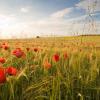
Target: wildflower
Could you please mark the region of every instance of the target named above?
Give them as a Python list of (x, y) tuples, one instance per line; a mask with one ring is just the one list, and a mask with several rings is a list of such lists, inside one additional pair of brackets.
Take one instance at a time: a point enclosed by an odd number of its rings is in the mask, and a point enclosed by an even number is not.
[(5, 69), (1, 68), (0, 69), (0, 84), (5, 82), (6, 80), (6, 76)]
[(31, 48), (26, 48), (27, 51), (31, 50), (29, 49)]
[(19, 58), (22, 58), (20, 57), (25, 56), (24, 52), (22, 50), (17, 48), (18, 49), (16, 49), (11, 53), (14, 55)]
[(49, 69), (51, 68), (51, 64), (47, 61), (49, 60), (45, 60), (43, 64), (44, 68), (48, 70)]
[(68, 58), (68, 54), (66, 53), (63, 54), (64, 59), (67, 59)]
[(37, 52), (38, 50), (38, 48), (34, 48), (34, 52)]
[(52, 59), (54, 60), (52, 61), (58, 62), (59, 60), (59, 55), (58, 54), (54, 54)]
[(14, 77), (17, 73), (17, 69), (11, 66), (6, 69), (6, 73), (8, 73), (10, 75), (14, 75)]
[(9, 48), (9, 46), (5, 43), (4, 42), (1, 46), (1, 48), (5, 49), (3, 50), (8, 50)]
[(3, 46), (4, 50), (8, 50), (9, 48), (9, 46), (7, 45), (5, 45)]
[(5, 63), (5, 59), (4, 58), (0, 58), (0, 63), (3, 63), (1, 64)]

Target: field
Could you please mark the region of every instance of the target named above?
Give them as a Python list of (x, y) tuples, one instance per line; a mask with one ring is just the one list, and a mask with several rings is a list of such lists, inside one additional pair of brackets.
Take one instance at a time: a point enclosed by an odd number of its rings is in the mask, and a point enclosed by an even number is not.
[(31, 39), (15, 40), (0, 40), (0, 100), (100, 100), (100, 36), (77, 36), (75, 37), (59, 37), (35, 38)]

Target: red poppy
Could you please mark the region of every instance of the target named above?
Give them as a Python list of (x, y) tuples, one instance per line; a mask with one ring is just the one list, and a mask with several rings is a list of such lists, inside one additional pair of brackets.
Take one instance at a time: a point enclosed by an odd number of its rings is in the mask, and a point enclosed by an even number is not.
[(37, 52), (38, 50), (38, 48), (34, 48), (34, 51)]
[(10, 49), (9, 48), (8, 44), (7, 46), (6, 44), (3, 48), (6, 50)]
[(58, 62), (59, 60), (59, 55), (58, 54), (54, 54), (52, 59), (54, 60), (52, 61)]
[(44, 61), (43, 65), (46, 70), (47, 68), (47, 70), (51, 68), (51, 65), (48, 61), (47, 59), (46, 61)]
[(18, 49), (16, 49), (11, 53), (14, 55), (19, 58), (20, 58), (25, 55), (23, 51), (22, 50), (17, 48)]
[(5, 69), (1, 68), (0, 69), (0, 83), (4, 83), (6, 80), (6, 76)]
[(5, 59), (4, 58), (0, 58), (0, 63), (3, 63), (1, 64), (5, 63)]
[(67, 53), (64, 53), (63, 55), (64, 59), (67, 59), (68, 57)]
[(26, 48), (27, 51), (31, 50), (29, 49), (31, 48)]
[(11, 66), (6, 69), (6, 73), (8, 73), (10, 75), (14, 75), (14, 77), (17, 73), (17, 69)]
[(10, 47), (6, 44), (4, 44), (1, 46), (4, 50), (8, 50), (9, 48)]

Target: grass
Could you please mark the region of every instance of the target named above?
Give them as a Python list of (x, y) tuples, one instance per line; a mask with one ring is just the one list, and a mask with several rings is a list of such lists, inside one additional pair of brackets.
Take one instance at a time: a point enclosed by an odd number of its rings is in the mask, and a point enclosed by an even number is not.
[[(79, 37), (69, 37), (49, 38), (43, 38), (24, 40), (2, 40), (1, 43), (6, 42), (9, 46), (9, 50), (0, 49), (0, 57), (2, 57), (6, 58), (6, 63), (0, 65), (5, 68), (9, 66), (13, 66), (18, 69), (18, 72), (16, 76), (11, 76), (7, 75), (7, 80), (4, 84), (0, 84), (0, 100), (100, 100), (100, 47), (100, 36), (92, 36), (82, 37), (82, 43), (81, 40), (81, 36)], [(26, 56), (23, 58), (24, 57), (18, 58), (11, 54), (11, 51), (18, 47), (22, 49)], [(44, 63), (47, 58), (48, 61), (51, 65), (51, 67), (47, 69), (45, 68), (43, 63)], [(56, 52), (59, 56), (59, 59), (56, 63), (52, 58)], [(34, 51), (34, 48), (38, 48), (37, 52)], [(26, 50), (27, 47), (31, 49), (28, 51)], [(65, 56), (63, 55), (67, 54), (66, 58), (64, 58)]]

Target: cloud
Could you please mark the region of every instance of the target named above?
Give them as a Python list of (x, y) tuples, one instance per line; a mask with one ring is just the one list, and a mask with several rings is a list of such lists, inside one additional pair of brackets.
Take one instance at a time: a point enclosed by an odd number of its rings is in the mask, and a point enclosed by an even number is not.
[[(0, 15), (0, 38), (24, 38), (33, 37), (37, 35), (49, 35), (50, 37), (51, 33), (53, 35), (59, 35), (57, 36), (66, 35), (74, 35), (78, 33), (80, 34), (86, 34), (86, 33), (88, 34), (92, 32), (96, 32), (91, 29), (91, 31), (88, 31), (89, 24), (84, 22), (86, 22), (85, 18), (86, 20), (87, 15), (83, 15), (78, 17), (71, 18), (71, 17), (65, 19), (64, 17), (66, 16), (70, 16), (70, 14), (73, 10), (73, 8), (65, 8), (65, 9), (58, 11), (54, 13), (53, 13), (47, 17), (43, 18), (44, 19), (40, 18), (36, 20), (32, 19), (29, 20), (29, 19), (22, 21), (22, 18), (18, 17), (19, 16), (9, 15)], [(100, 33), (100, 21), (98, 21), (98, 27), (97, 25), (98, 32), (100, 35), (99, 31)], [(28, 10), (29, 13), (30, 9), (31, 8), (25, 7), (28, 9), (26, 12), (24, 11), (25, 14)], [(84, 33), (83, 33), (84, 27), (84, 23), (85, 25), (85, 29)], [(23, 8), (25, 8), (24, 6)]]
[(66, 15), (67, 15), (72, 12), (73, 8), (65, 8), (65, 9), (58, 11), (52, 14), (51, 17), (56, 18), (62, 18)]
[(4, 29), (5, 28), (14, 22), (16, 19), (14, 15), (5, 15), (1, 14), (0, 17), (0, 28)]
[(19, 10), (24, 13), (28, 13), (29, 12), (29, 8), (27, 7), (23, 7)]
[(100, 11), (100, 0), (81, 0), (80, 2), (76, 4), (76, 7), (79, 9), (83, 9), (87, 12), (93, 13), (99, 11)]
[[(62, 19), (56, 18), (55, 20), (54, 16), (52, 19), (51, 15), (49, 18), (37, 21), (38, 22), (32, 22), (30, 25), (30, 27), (32, 27), (38, 30), (38, 32), (41, 32), (46, 34), (48, 33), (50, 35), (52, 33), (56, 35), (75, 35), (76, 33), (83, 34), (93, 34), (91, 33), (96, 34), (94, 33), (99, 34), (100, 34), (99, 32), (100, 32), (100, 26), (98, 23), (98, 28), (96, 25), (96, 29), (92, 27), (92, 23), (89, 23), (88, 19), (88, 15), (84, 15), (74, 18), (67, 19), (61, 18)], [(98, 22), (96, 19), (96, 23)], [(97, 29), (98, 31), (96, 31)], [(94, 15), (95, 17), (95, 14)]]
[[(86, 34), (86, 33), (88, 34), (92, 32), (93, 33), (96, 31), (94, 30), (93, 32), (92, 27), (90, 31), (89, 30), (89, 25), (87, 22), (85, 25), (85, 29), (84, 33), (83, 33), (85, 18), (88, 16), (84, 15), (82, 16), (80, 16), (76, 18), (65, 19), (61, 18), (62, 19), (56, 18), (58, 19), (52, 18), (50, 15), (48, 18), (30, 21), (19, 22), (15, 21), (17, 22), (13, 24), (9, 24), (9, 26), (3, 28), (5, 29), (2, 30), (2, 34), (0, 34), (0, 38), (24, 38), (33, 37), (37, 35), (37, 34), (40, 35), (50, 35), (48, 36), (52, 35), (50, 34), (58, 36), (65, 35), (63, 36), (70, 35), (77, 35), (77, 33), (82, 34)], [(97, 29), (99, 29), (100, 27), (100, 22), (98, 22), (98, 26)], [(100, 30), (97, 31), (100, 32)]]

